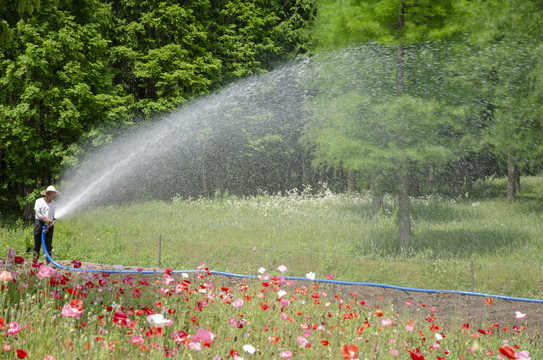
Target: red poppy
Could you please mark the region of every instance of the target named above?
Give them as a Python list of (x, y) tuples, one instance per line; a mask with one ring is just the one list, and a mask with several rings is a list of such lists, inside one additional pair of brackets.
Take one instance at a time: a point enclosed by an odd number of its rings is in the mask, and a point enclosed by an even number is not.
[(487, 297), (485, 301), (485, 302), (487, 305), (491, 305), (493, 304), (493, 300), (492, 299)]
[(420, 349), (417, 348), (415, 351), (416, 352), (413, 352), (410, 350), (409, 349), (407, 350), (410, 354), (411, 359), (414, 360), (425, 360), (425, 359), (420, 350)]
[(504, 345), (504, 346), (499, 348), (499, 352), (503, 355), (509, 359), (516, 359), (515, 352), (512, 347), (508, 346), (509, 345)]
[(84, 307), (83, 306), (83, 301), (80, 299), (74, 299), (70, 300), (70, 307), (74, 308), (80, 311), (82, 311)]
[(17, 349), (16, 352), (17, 352), (17, 356), (19, 359), (23, 359), (27, 357), (27, 352), (25, 350), (21, 349)]
[(327, 346), (329, 345), (329, 341), (325, 339), (320, 342), (322, 344), (320, 345)]
[(343, 359), (358, 359), (358, 350), (359, 352), (358, 346), (354, 345), (345, 345), (341, 351), (341, 352)]
[(125, 326), (128, 324), (127, 317), (125, 313), (118, 311), (120, 312), (115, 312), (113, 316), (113, 322), (119, 326)]
[(15, 256), (14, 259), (14, 264), (20, 264), (24, 263), (24, 258), (23, 258), (19, 256)]
[(79, 260), (73, 260), (72, 263), (74, 266), (74, 268), (80, 268), (82, 264), (81, 263)]

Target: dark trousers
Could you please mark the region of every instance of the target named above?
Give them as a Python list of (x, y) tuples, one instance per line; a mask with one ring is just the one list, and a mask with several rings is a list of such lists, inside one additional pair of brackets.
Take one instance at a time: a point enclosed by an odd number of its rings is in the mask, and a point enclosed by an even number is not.
[[(41, 239), (42, 235), (43, 227), (46, 223), (43, 221), (36, 219), (34, 226), (34, 247), (33, 249), (36, 254), (36, 251), (39, 257), (39, 253), (41, 246)], [(47, 232), (45, 234), (45, 244), (48, 252), (52, 257), (52, 241), (54, 229), (54, 226), (48, 226)]]

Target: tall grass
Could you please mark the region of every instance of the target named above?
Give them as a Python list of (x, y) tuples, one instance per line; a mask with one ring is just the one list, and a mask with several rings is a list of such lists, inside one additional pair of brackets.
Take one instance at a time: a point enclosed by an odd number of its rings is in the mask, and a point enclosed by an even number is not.
[[(101, 208), (61, 220), (55, 225), (54, 256), (59, 259), (152, 268), (158, 265), (158, 236), (162, 239), (161, 266), (189, 270), (204, 262), (214, 269), (235, 272), (249, 272), (261, 266), (274, 267), (287, 262), (294, 274), (302, 276), (311, 271), (322, 277), (329, 273), (342, 280), (372, 282), (427, 288), (471, 290), (470, 260), (474, 262), (474, 291), (541, 298), (543, 263), (541, 258), (543, 231), (543, 180), (539, 178), (522, 178), (522, 191), (517, 202), (509, 204), (502, 195), (505, 184), (501, 179), (476, 184), (477, 196), (469, 194), (456, 199), (433, 196), (411, 199), (413, 246), (410, 251), (401, 250), (397, 235), (397, 205), (394, 198), (386, 198), (380, 215), (371, 214), (371, 198), (366, 195), (333, 194), (327, 189), (308, 189), (276, 195), (263, 194), (251, 198), (219, 197), (212, 199), (174, 199), (170, 202), (151, 202)], [(31, 229), (19, 226), (0, 230), (0, 246), (10, 245), (22, 250), (31, 241)]]

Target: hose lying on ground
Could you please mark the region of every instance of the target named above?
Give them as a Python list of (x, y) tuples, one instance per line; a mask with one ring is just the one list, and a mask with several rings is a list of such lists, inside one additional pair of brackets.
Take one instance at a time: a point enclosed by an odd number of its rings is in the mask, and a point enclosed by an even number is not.
[[(314, 282), (329, 283), (343, 285), (357, 285), (368, 286), (407, 291), (429, 293), (451, 293), (463, 295), (467, 295), (514, 301), (518, 301), (539, 303), (543, 303), (543, 300), (539, 299), (524, 298), (466, 291), (454, 290), (426, 289), (406, 287), (385, 284), (361, 282), (342, 281), (325, 279), (314, 278)], [(48, 225), (44, 225), (42, 232), (42, 247), (46, 257), (55, 267), (66, 270), (84, 272), (120, 273), (147, 274), (155, 274), (163, 272), (165, 270), (136, 270), (114, 269), (86, 269), (67, 267), (58, 263), (52, 259), (45, 246), (45, 235)], [(258, 276), (250, 275), (244, 275), (240, 274), (209, 270), (210, 273), (232, 277), (245, 278), (255, 278)], [(205, 270), (172, 270), (171, 273), (182, 273), (205, 272)], [(307, 280), (309, 278), (301, 277), (283, 276), (287, 280)]]

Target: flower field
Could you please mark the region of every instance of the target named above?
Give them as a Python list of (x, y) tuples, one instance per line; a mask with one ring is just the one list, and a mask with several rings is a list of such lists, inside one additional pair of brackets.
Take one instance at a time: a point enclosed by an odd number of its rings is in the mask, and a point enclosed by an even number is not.
[[(134, 359), (138, 358), (217, 359), (327, 359), (542, 359), (543, 354), (541, 338), (539, 304), (532, 305), (522, 302), (509, 302), (495, 311), (497, 300), (481, 297), (470, 300), (478, 315), (467, 322), (463, 315), (462, 298), (435, 306), (435, 297), (402, 293), (390, 298), (390, 292), (380, 297), (378, 288), (374, 292), (314, 282), (315, 273), (307, 273), (307, 281), (285, 279), (289, 274), (288, 264), (271, 269), (254, 269), (254, 280), (213, 276), (203, 263), (198, 268), (202, 272), (186, 274), (173, 273), (169, 268), (154, 275), (130, 274), (109, 274), (93, 271), (60, 271), (41, 263), (32, 263), (9, 250), (0, 272), (1, 291), (0, 324), (2, 331), (1, 358), (58, 359)], [(74, 259), (70, 265), (83, 270), (87, 265)], [(323, 278), (333, 279), (333, 274), (322, 274)]]

